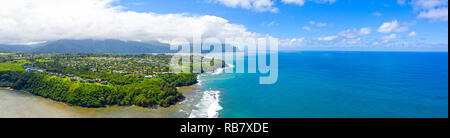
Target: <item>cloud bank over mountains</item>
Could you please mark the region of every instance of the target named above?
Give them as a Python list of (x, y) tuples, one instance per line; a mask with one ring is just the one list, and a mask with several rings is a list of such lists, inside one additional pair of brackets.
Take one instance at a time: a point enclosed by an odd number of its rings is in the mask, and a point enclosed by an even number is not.
[(261, 36), (259, 34), (247, 31), (246, 27), (242, 25), (229, 23), (229, 21), (220, 17), (207, 15), (201, 16), (193, 16), (182, 14), (170, 14), (142, 13), (131, 11), (126, 11), (122, 6), (113, 6), (114, 0), (18, 0), (11, 1), (9, 0), (0, 0), (4, 4), (0, 10), (0, 43), (5, 44), (33, 44), (41, 42), (63, 39), (115, 39), (135, 41), (155, 41), (167, 42), (177, 38), (184, 38), (190, 40), (194, 32), (198, 32), (205, 37), (232, 38), (237, 37), (241, 38), (256, 37)]
[[(149, 12), (136, 12), (115, 4), (116, 0), (0, 0), (3, 5), (0, 9), (0, 44), (24, 44), (29, 45), (64, 39), (94, 39), (98, 40), (113, 39), (144, 42), (155, 41), (167, 43), (176, 38), (191, 40), (194, 34), (201, 34), (203, 38), (214, 37), (224, 40), (228, 38), (249, 38), (272, 37), (268, 34), (262, 34), (250, 31), (244, 25), (232, 23), (222, 17), (207, 15), (196, 16), (187, 14), (161, 14)], [(395, 19), (384, 22), (380, 22), (380, 26), (367, 26), (360, 28), (344, 28), (335, 32), (326, 32), (319, 35), (301, 36), (280, 39), (279, 45), (291, 48), (298, 48), (304, 46), (323, 47), (338, 46), (376, 46), (394, 44), (405, 46), (405, 43), (396, 40), (404, 38), (420, 38), (424, 33), (412, 29), (416, 22), (401, 22)], [(302, 6), (306, 3), (311, 2), (322, 4), (334, 4), (337, 0), (216, 0), (204, 0), (207, 2), (220, 4), (234, 8), (240, 8), (262, 12), (278, 12), (277, 4), (290, 4)], [(397, 4), (406, 5), (412, 5), (418, 17), (433, 21), (448, 21), (448, 14), (440, 11), (448, 9), (448, 0), (399, 0)], [(305, 26), (300, 25), (298, 30), (313, 33), (320, 28), (330, 29), (334, 26), (332, 22), (308, 21)], [(282, 26), (273, 20), (266, 26)]]
[[(182, 38), (191, 40), (194, 34), (201, 34), (203, 38), (213, 37), (221, 39), (223, 41), (228, 38), (238, 38), (245, 39), (249, 38), (272, 37), (271, 35), (257, 33), (248, 31), (244, 25), (234, 24), (223, 18), (209, 15), (197, 16), (193, 16), (185, 14), (170, 14), (144, 13), (125, 10), (124, 7), (113, 5), (116, 0), (41, 0), (37, 1), (27, 0), (18, 0), (12, 1), (0, 0), (1, 3), (7, 3), (0, 11), (0, 44), (13, 44), (30, 45), (50, 41), (65, 39), (73, 39), (77, 40), (88, 39), (95, 39), (100, 40), (111, 39), (115, 39), (127, 41), (157, 41), (165, 43), (170, 43), (173, 39)], [(227, 0), (228, 5), (232, 6), (253, 7), (258, 7), (266, 5), (266, 0), (229, 1)], [(296, 38), (280, 39), (280, 45), (291, 46), (298, 46), (306, 43), (306, 39), (302, 37)], [(325, 26), (325, 23), (312, 23), (317, 26)]]

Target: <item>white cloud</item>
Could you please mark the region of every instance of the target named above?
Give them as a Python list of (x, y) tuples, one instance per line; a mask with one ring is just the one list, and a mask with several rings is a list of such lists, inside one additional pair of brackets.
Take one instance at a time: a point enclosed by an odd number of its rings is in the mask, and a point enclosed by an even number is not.
[(419, 34), (418, 33), (414, 31), (412, 32), (411, 32), (407, 35), (410, 37), (415, 37)]
[(406, 0), (397, 0), (397, 4), (401, 5), (405, 5), (406, 4)]
[(311, 31), (314, 30), (312, 29), (316, 27), (319, 28), (328, 26), (328, 25), (327, 23), (323, 23), (314, 21), (309, 21), (308, 24), (309, 22), (309, 26), (303, 26), (302, 29), (306, 31)]
[(305, 4), (306, 0), (283, 0), (281, 1), (285, 4), (295, 4), (301, 6), (303, 6)]
[(314, 21), (310, 21), (309, 24), (312, 25), (316, 26), (317, 27), (325, 27), (329, 24), (326, 23), (323, 23)]
[(268, 26), (272, 26), (277, 25), (277, 23), (273, 21), (269, 23)]
[[(275, 0), (208, 0), (209, 2), (214, 3), (219, 3), (224, 5), (228, 7), (236, 8), (240, 8), (257, 11), (260, 12), (278, 12), (279, 9), (277, 8), (275, 4), (276, 4)], [(302, 6), (307, 2), (309, 1), (321, 4), (323, 4), (327, 3), (332, 4), (336, 2), (336, 0), (281, 0), (282, 3), (287, 4), (293, 4), (297, 5)]]
[(199, 32), (205, 37), (218, 37), (219, 39), (241, 37), (239, 38), (258, 37), (262, 35), (247, 31), (246, 27), (242, 25), (229, 23), (229, 21), (220, 17), (206, 15), (202, 16), (192, 16), (184, 14), (167, 14), (145, 13), (124, 10), (122, 7), (111, 5), (116, 0), (16, 0), (12, 1), (8, 0), (0, 0), (3, 5), (0, 9), (0, 43), (25, 43), (47, 41), (62, 39), (113, 39), (143, 41), (152, 41), (156, 40), (166, 42), (175, 38), (183, 38), (188, 39), (192, 38), (193, 32)]
[(317, 23), (316, 26), (319, 27), (324, 27), (328, 25), (325, 23)]
[(306, 26), (305, 26), (301, 28), (304, 30), (309, 31), (313, 30), (310, 28), (312, 27)]
[(412, 26), (416, 24), (415, 22), (407, 23), (403, 23), (401, 26), (397, 20), (395, 20), (391, 22), (386, 22), (381, 25), (378, 30), (378, 32), (383, 33), (400, 32), (405, 32), (409, 30), (410, 26)]
[(220, 3), (228, 7), (236, 8), (241, 7), (239, 8), (249, 9), (261, 12), (268, 12), (266, 11), (273, 12), (278, 12), (278, 8), (275, 7), (275, 3), (274, 0), (209, 0), (210, 2), (219, 3)]
[(266, 22), (262, 23), (261, 26), (265, 26), (270, 27), (277, 26), (280, 24), (274, 21), (272, 21), (267, 23)]
[(396, 34), (392, 34), (387, 36), (382, 37), (383, 40), (388, 40), (397, 38), (397, 35)]
[(360, 37), (371, 34), (372, 30), (368, 27), (363, 27), (365, 28), (355, 29), (348, 29), (340, 32), (335, 35), (323, 36), (319, 37), (316, 39), (314, 39), (319, 41), (313, 41), (316, 43), (308, 43), (311, 44), (315, 44), (323, 46), (324, 45), (333, 45), (333, 44), (328, 42), (339, 39), (342, 45), (353, 45), (361, 43), (363, 39)]
[(344, 31), (339, 32), (338, 35), (346, 38), (355, 38), (362, 35), (369, 35), (371, 33), (371, 29), (367, 27), (366, 28), (362, 28), (358, 31), (357, 29), (350, 30), (352, 29), (348, 29)]
[(330, 36), (326, 36), (320, 37), (317, 39), (320, 41), (330, 41), (334, 40), (338, 38), (338, 36), (334, 35)]
[(411, 3), (411, 4), (415, 10), (419, 12), (418, 16), (416, 17), (423, 19), (429, 19), (432, 21), (448, 21), (448, 0), (412, 0)]
[(379, 12), (375, 12), (373, 13), (372, 14), (372, 15), (377, 17), (381, 17), (383, 15)]
[(384, 23), (379, 27), (378, 32), (385, 33), (389, 33), (393, 31), (398, 28), (399, 25), (397, 20), (395, 20), (391, 22), (386, 22)]
[(397, 35), (395, 34), (390, 34), (392, 35), (384, 36), (381, 38), (383, 41), (383, 43), (386, 43), (393, 39), (396, 39), (397, 37)]
[(437, 9), (433, 9), (426, 11), (421, 12), (418, 16), (418, 18), (432, 19), (430, 20), (435, 21), (448, 21), (448, 8), (439, 8)]
[(132, 2), (128, 5), (139, 6), (145, 5), (145, 3), (143, 2)]
[(374, 46), (379, 45), (381, 43), (377, 41), (373, 41), (371, 45)]
[(304, 44), (305, 42), (306, 44), (306, 39), (304, 38), (296, 38), (292, 39), (284, 39), (280, 40), (280, 46), (299, 46)]
[(349, 30), (342, 31), (338, 33), (338, 35), (346, 38), (354, 38), (358, 36), (359, 34), (357, 30), (355, 29), (352, 30), (348, 29)]
[(432, 9), (440, 7), (444, 7), (448, 6), (448, 0), (412, 0), (411, 3), (414, 9), (415, 8), (417, 10), (423, 9), (428, 10), (428, 9)]
[(352, 45), (359, 44), (360, 43), (362, 39), (360, 38), (357, 38), (353, 39), (349, 39), (351, 40), (343, 39), (342, 42), (345, 46), (346, 45)]
[(367, 27), (365, 28), (361, 28), (359, 32), (361, 35), (367, 35), (371, 34), (371, 28)]
[(338, 0), (280, 0), (283, 2), (281, 3), (288, 4), (294, 4), (299, 6), (303, 6), (307, 1), (311, 1), (317, 3), (327, 3), (332, 4), (336, 2)]

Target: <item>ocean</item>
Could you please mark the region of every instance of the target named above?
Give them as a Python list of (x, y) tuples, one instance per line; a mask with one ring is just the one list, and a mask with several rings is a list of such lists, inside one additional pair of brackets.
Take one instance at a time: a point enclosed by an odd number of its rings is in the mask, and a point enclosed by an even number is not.
[(448, 53), (430, 52), (294, 52), (286, 53), (279, 53), (279, 74), (278, 83), (271, 85), (259, 85), (259, 77), (263, 74), (229, 74), (225, 73), (200, 77), (203, 93), (202, 102), (195, 107), (191, 117), (212, 117), (216, 116), (222, 118), (436, 118), (448, 118)]
[[(259, 77), (264, 74), (233, 73), (231, 74), (218, 72), (199, 76), (199, 83), (193, 87), (181, 88), (187, 98), (179, 105), (166, 109), (145, 109), (137, 107), (111, 107), (99, 109), (88, 109), (76, 107), (72, 107), (28, 94), (23, 92), (0, 90), (0, 117), (136, 117), (140, 118), (157, 117), (171, 117), (180, 118), (189, 117), (196, 118), (200, 117), (239, 118), (448, 118), (448, 52), (324, 52), (279, 52), (278, 83), (267, 85), (259, 85)], [(225, 70), (232, 70), (235, 68), (228, 68)]]

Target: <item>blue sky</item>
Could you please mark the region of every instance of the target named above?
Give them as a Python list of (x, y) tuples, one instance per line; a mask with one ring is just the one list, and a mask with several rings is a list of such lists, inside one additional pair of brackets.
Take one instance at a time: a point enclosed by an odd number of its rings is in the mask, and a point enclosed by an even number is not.
[(189, 37), (190, 31), (201, 30), (203, 34), (220, 38), (231, 37), (254, 37), (269, 36), (280, 39), (281, 49), (291, 50), (316, 48), (325, 50), (329, 49), (384, 50), (448, 50), (448, 0), (38, 0), (40, 2), (20, 0), (12, 1), (1, 0), (8, 4), (0, 13), (0, 43), (31, 44), (60, 39), (83, 39), (87, 38), (102, 39), (115, 39), (141, 41), (156, 40), (166, 42), (176, 37)]
[[(294, 4), (286, 4), (279, 0), (274, 0), (274, 7), (278, 8), (278, 12), (262, 11), (240, 7), (231, 7), (219, 2), (214, 2), (210, 0), (122, 0), (117, 4), (125, 6), (129, 10), (141, 12), (152, 12), (161, 14), (178, 13), (185, 13), (191, 15), (211, 15), (221, 17), (234, 24), (242, 24), (251, 32), (263, 34), (267, 34), (280, 39), (302, 38), (309, 39), (315, 39), (325, 36), (332, 36), (349, 29), (352, 31), (355, 29), (366, 28), (371, 28), (371, 35), (361, 36), (362, 41), (366, 41), (359, 45), (367, 45), (371, 44), (378, 39), (395, 34), (396, 38), (392, 43), (402, 43), (406, 42), (411, 43), (448, 44), (448, 22), (446, 19), (437, 21), (435, 19), (423, 18), (418, 17), (421, 11), (416, 9), (416, 7), (411, 0), (403, 3), (396, 0), (337, 0), (334, 2), (318, 2), (310, 1), (301, 6)], [(384, 22), (398, 21), (398, 24), (406, 24), (407, 30), (400, 31), (393, 33), (380, 33), (376, 31)], [(407, 36), (413, 32), (417, 35), (413, 37)], [(449, 7), (446, 4), (440, 7)], [(311, 24), (312, 21), (317, 24)]]

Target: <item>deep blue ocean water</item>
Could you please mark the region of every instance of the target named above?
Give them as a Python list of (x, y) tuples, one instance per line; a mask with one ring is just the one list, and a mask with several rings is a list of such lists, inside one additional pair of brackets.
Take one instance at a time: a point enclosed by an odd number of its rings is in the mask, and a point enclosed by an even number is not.
[(430, 52), (335, 52), (293, 52), (291, 53), (279, 53), (279, 74), (278, 83), (271, 85), (259, 85), (260, 74), (221, 74), (201, 77), (203, 91), (215, 91), (218, 95), (220, 108), (218, 116), (224, 118), (302, 118), (322, 118), (326, 117), (337, 118), (364, 118), (368, 117), (395, 118), (399, 117), (416, 118), (448, 117), (448, 53)]

